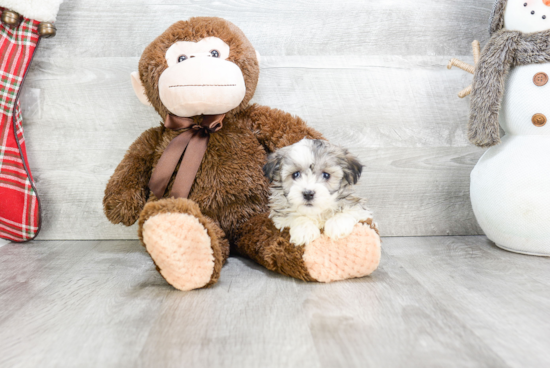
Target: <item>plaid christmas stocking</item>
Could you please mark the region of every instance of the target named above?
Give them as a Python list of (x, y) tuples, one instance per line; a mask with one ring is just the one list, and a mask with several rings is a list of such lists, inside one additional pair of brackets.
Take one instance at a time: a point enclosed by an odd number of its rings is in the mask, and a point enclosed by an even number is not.
[[(52, 25), (40, 21), (54, 20), (61, 0), (25, 0), (0, 0), (0, 13), (2, 20), (0, 24), (0, 237), (16, 242), (22, 242), (34, 239), (38, 234), (41, 225), (40, 210), (40, 203), (29, 166), (23, 132), (21, 111), (18, 99), (24, 79), (40, 39), (40, 34), (45, 35), (44, 28)], [(33, 15), (33, 19), (24, 16)]]

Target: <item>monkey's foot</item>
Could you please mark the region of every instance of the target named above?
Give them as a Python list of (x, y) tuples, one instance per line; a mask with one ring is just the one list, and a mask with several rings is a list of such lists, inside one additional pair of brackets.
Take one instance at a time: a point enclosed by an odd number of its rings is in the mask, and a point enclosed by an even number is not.
[(304, 263), (310, 276), (317, 281), (325, 283), (342, 280), (363, 277), (369, 275), (376, 270), (380, 262), (381, 252), (380, 238), (375, 229), (367, 225), (357, 224), (349, 237), (337, 240), (332, 240), (326, 236), (323, 236), (309, 244), (305, 246), (305, 250), (303, 256)]
[(147, 219), (143, 225), (142, 235), (145, 246), (158, 268), (161, 275), (175, 288), (184, 291), (201, 288), (210, 284), (213, 280), (215, 264), (215, 259), (210, 237), (206, 229), (197, 218), (191, 215), (182, 213), (161, 213)]

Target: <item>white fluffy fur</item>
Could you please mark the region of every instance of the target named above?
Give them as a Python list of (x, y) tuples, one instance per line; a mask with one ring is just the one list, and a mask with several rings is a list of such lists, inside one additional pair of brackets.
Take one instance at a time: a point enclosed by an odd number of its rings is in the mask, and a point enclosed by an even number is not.
[[(321, 236), (321, 230), (324, 229), (324, 234), (333, 239), (339, 239), (348, 236), (358, 222), (367, 220), (372, 218), (372, 213), (368, 210), (365, 200), (353, 195), (353, 187), (361, 172), (361, 166), (354, 156), (350, 155), (346, 150), (323, 141), (317, 141), (305, 139), (295, 144), (282, 149), (271, 155), (266, 166), (266, 174), (273, 182), (270, 199), (271, 217), (275, 225), (279, 229), (289, 228), (292, 243), (296, 245), (306, 245), (313, 241)], [(315, 192), (313, 200), (309, 201), (302, 194), (307, 191)], [(329, 180), (323, 177), (324, 172), (330, 174)], [(295, 172), (301, 172), (298, 178), (292, 177)]]
[(0, 6), (16, 12), (27, 18), (28, 18), (42, 22), (55, 22), (59, 8), (59, 7), (63, 0), (0, 0)]

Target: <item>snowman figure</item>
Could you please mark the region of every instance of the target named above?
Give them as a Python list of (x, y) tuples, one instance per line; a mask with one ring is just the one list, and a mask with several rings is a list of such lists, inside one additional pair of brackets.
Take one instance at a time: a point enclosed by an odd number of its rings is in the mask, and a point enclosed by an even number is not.
[[(471, 111), (468, 129), (468, 136), (471, 142), (481, 147), (490, 147), (481, 158), (471, 174), (471, 199), (475, 216), (488, 238), (504, 249), (525, 254), (550, 256), (550, 121), (550, 10), (550, 0), (496, 0), (490, 27), (491, 38), (480, 54), (474, 44), (475, 68), (455, 59), (451, 60), (450, 66), (457, 66), (474, 74), (473, 85), (458, 95), (464, 97), (471, 93)], [(505, 133), (501, 140), (499, 125)]]

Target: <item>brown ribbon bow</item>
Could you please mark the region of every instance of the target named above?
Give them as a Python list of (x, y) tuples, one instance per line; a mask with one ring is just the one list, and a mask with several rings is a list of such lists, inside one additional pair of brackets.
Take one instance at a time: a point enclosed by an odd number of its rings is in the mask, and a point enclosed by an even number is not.
[(159, 199), (163, 197), (169, 182), (181, 158), (182, 160), (171, 191), (170, 196), (176, 198), (187, 198), (207, 148), (210, 134), (219, 131), (223, 126), (222, 121), (226, 114), (218, 115), (204, 115), (202, 123), (197, 124), (190, 118), (179, 117), (168, 114), (165, 121), (165, 127), (176, 131), (184, 129), (188, 129), (173, 139), (163, 153), (153, 172), (149, 183), (149, 187), (155, 196)]

